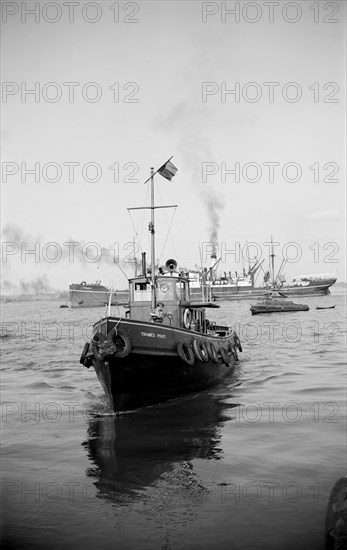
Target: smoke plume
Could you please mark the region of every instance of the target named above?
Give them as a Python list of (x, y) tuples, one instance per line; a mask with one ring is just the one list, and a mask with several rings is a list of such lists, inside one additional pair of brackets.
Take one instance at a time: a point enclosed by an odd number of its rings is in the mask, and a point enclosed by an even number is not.
[(34, 294), (36, 295), (42, 293), (48, 293), (52, 290), (49, 283), (47, 276), (43, 275), (36, 278), (27, 282), (25, 280), (21, 280), (19, 284), (20, 288), (20, 292), (24, 294)]
[[(105, 247), (96, 242), (92, 243), (88, 243), (79, 239), (74, 239), (70, 237), (58, 243), (51, 239), (44, 239), (43, 236), (30, 234), (20, 227), (10, 224), (6, 224), (2, 230), (2, 239), (3, 243), (15, 243), (18, 247), (18, 254), (21, 254), (21, 259), (32, 258), (34, 261), (34, 254), (26, 252), (36, 250), (38, 261), (35, 259), (36, 263), (42, 262), (46, 265), (55, 265), (55, 262), (45, 261), (44, 255), (60, 258), (59, 261), (66, 261), (72, 263), (77, 262), (84, 265), (100, 264), (104, 263), (108, 265), (114, 264), (120, 261), (113, 249)], [(12, 259), (10, 254), (7, 259), (7, 263)]]
[(208, 223), (209, 240), (214, 243), (218, 243), (219, 232), (224, 205), (219, 193), (213, 189), (211, 185), (203, 182), (202, 175), (202, 166), (204, 162), (214, 162), (214, 157), (209, 146), (208, 138), (204, 135), (204, 131), (201, 125), (202, 115), (200, 107), (183, 102), (181, 102), (174, 107), (168, 116), (157, 121), (161, 129), (166, 131), (170, 127), (170, 132), (175, 131), (179, 137), (179, 142), (180, 156), (184, 159), (185, 163), (191, 170), (193, 174), (193, 180), (199, 192), (201, 198), (205, 206)]

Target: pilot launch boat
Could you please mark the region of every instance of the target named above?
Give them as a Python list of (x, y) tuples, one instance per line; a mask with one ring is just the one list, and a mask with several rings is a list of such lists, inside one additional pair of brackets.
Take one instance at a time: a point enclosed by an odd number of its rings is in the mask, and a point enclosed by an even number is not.
[(232, 375), (242, 347), (237, 335), (230, 326), (221, 325), (206, 319), (206, 309), (220, 306), (211, 302), (192, 302), (190, 296), (190, 281), (187, 274), (177, 272), (177, 261), (171, 260), (166, 261), (166, 270), (155, 271), (155, 246), (154, 213), (156, 208), (170, 208), (171, 206), (157, 207), (154, 203), (154, 175), (158, 173), (170, 181), (177, 170), (169, 160), (155, 172), (151, 168), (151, 177), (144, 183), (151, 182), (151, 215), (149, 226), (151, 237), (151, 269), (147, 271), (145, 254), (142, 255), (142, 275), (129, 279), (129, 304), (124, 316), (114, 316), (109, 312), (94, 325), (91, 341), (85, 344), (80, 361), (86, 367), (93, 366), (108, 399), (114, 411), (130, 410), (210, 387)]

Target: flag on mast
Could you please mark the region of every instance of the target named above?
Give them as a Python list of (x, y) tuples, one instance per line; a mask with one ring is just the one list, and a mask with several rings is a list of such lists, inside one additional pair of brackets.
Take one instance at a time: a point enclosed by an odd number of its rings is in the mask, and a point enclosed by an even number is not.
[(158, 169), (158, 173), (163, 177), (168, 180), (171, 181), (172, 177), (175, 176), (175, 175), (178, 170), (174, 165), (172, 162), (168, 161)]

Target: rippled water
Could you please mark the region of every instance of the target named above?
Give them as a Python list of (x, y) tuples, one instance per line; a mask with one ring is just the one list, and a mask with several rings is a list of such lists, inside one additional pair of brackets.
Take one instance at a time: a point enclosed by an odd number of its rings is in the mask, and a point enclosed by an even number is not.
[[(237, 328), (244, 348), (234, 379), (216, 388), (131, 413), (111, 414), (94, 371), (80, 366), (79, 359), (84, 342), (89, 338), (91, 325), (104, 313), (103, 309), (61, 310), (56, 302), (34, 303), (9, 303), (3, 306), (2, 333), (2, 494), (3, 516), (1, 540), (2, 548), (51, 549), (73, 548), (170, 549), (323, 549), (326, 502), (333, 483), (346, 472), (346, 327), (345, 294), (336, 288), (330, 296), (295, 300), (309, 304), (310, 312), (250, 316), (249, 301), (225, 303), (209, 317), (224, 319)], [(316, 310), (314, 306), (336, 304), (335, 310)]]

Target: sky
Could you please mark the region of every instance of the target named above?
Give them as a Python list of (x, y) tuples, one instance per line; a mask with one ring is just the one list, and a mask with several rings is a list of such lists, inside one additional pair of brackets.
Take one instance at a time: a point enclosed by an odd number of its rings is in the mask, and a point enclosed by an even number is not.
[(144, 183), (152, 167), (158, 169), (170, 156), (178, 171), (171, 181), (155, 175), (155, 204), (179, 206), (156, 211), (156, 260), (163, 265), (168, 258), (175, 258), (181, 267), (209, 266), (212, 241), (216, 246), (221, 271), (241, 271), (256, 259), (264, 259), (264, 267), (268, 266), (269, 242), (273, 237), (277, 268), (285, 258), (284, 271), (288, 279), (303, 274), (335, 273), (339, 281), (346, 281), (346, 125), (345, 87), (346, 46), (346, 2), (291, 2), (206, 2), (192, 1), (82, 2), (2, 2), (2, 86), (1, 281), (3, 293), (68, 288), (69, 282), (101, 280), (104, 284), (124, 289), (126, 275), (131, 273), (131, 258), (150, 251), (148, 226), (149, 210), (130, 212), (127, 208), (149, 204), (149, 185)]

